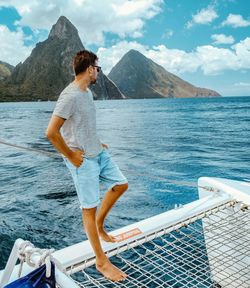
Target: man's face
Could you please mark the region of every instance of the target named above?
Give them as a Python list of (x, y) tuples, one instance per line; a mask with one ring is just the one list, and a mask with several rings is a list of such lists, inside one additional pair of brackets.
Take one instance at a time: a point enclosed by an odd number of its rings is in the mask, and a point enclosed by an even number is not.
[(98, 61), (95, 61), (95, 64), (91, 67), (93, 67), (93, 73), (91, 75), (91, 84), (95, 84), (97, 80), (98, 75), (101, 69), (100, 65), (99, 67), (98, 65)]

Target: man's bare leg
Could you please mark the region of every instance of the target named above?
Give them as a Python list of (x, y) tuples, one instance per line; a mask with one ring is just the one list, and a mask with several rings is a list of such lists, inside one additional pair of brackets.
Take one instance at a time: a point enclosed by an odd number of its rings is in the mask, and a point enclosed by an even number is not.
[(107, 216), (108, 213), (112, 207), (119, 198), (128, 188), (128, 184), (126, 183), (127, 184), (117, 185), (115, 186), (105, 194), (104, 198), (103, 198), (101, 206), (96, 218), (97, 222), (97, 226), (100, 238), (105, 241), (108, 242), (116, 242), (116, 238), (110, 235), (105, 231), (104, 226), (104, 221)]
[(101, 246), (97, 228), (96, 223), (96, 212), (97, 208), (93, 208), (87, 209), (82, 209), (82, 212), (83, 224), (89, 240), (96, 256), (96, 269), (101, 273), (107, 278), (113, 281), (119, 281), (124, 280), (127, 276), (127, 274), (126, 274), (112, 264), (108, 258), (105, 254)]

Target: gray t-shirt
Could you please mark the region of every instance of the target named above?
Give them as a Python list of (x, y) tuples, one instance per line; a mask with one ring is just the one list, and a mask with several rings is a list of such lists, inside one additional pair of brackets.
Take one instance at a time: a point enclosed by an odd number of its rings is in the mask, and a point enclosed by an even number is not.
[(96, 129), (96, 111), (93, 98), (92, 92), (88, 89), (85, 91), (81, 91), (74, 83), (70, 83), (61, 93), (57, 101), (53, 114), (62, 118), (66, 119), (60, 131), (64, 140), (69, 147), (73, 150), (78, 150), (76, 149), (85, 150), (85, 157), (94, 157), (98, 155), (103, 149), (101, 142), (97, 134)]

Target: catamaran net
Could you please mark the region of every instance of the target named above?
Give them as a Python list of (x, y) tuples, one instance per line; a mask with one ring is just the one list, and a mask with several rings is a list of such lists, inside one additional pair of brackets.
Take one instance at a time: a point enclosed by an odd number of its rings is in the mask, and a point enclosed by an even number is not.
[(127, 245), (126, 250), (120, 249), (112, 253), (111, 261), (130, 276), (124, 282), (112, 282), (104, 278), (96, 270), (94, 265), (90, 266), (86, 263), (84, 268), (71, 276), (80, 287), (125, 287), (129, 288), (136, 287), (144, 288), (151, 287), (186, 287), (190, 288), (225, 287), (233, 287), (250, 288), (250, 212), (249, 207), (245, 207), (240, 203), (231, 201), (218, 207), (205, 212), (176, 225), (171, 227), (167, 227), (163, 229)]

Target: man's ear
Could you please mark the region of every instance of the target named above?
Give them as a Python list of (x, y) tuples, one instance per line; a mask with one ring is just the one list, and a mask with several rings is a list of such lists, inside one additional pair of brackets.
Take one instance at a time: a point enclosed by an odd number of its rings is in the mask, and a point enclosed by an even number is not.
[(88, 69), (89, 74), (92, 75), (93, 73), (93, 69), (94, 71), (93, 66), (90, 65), (87, 69)]

